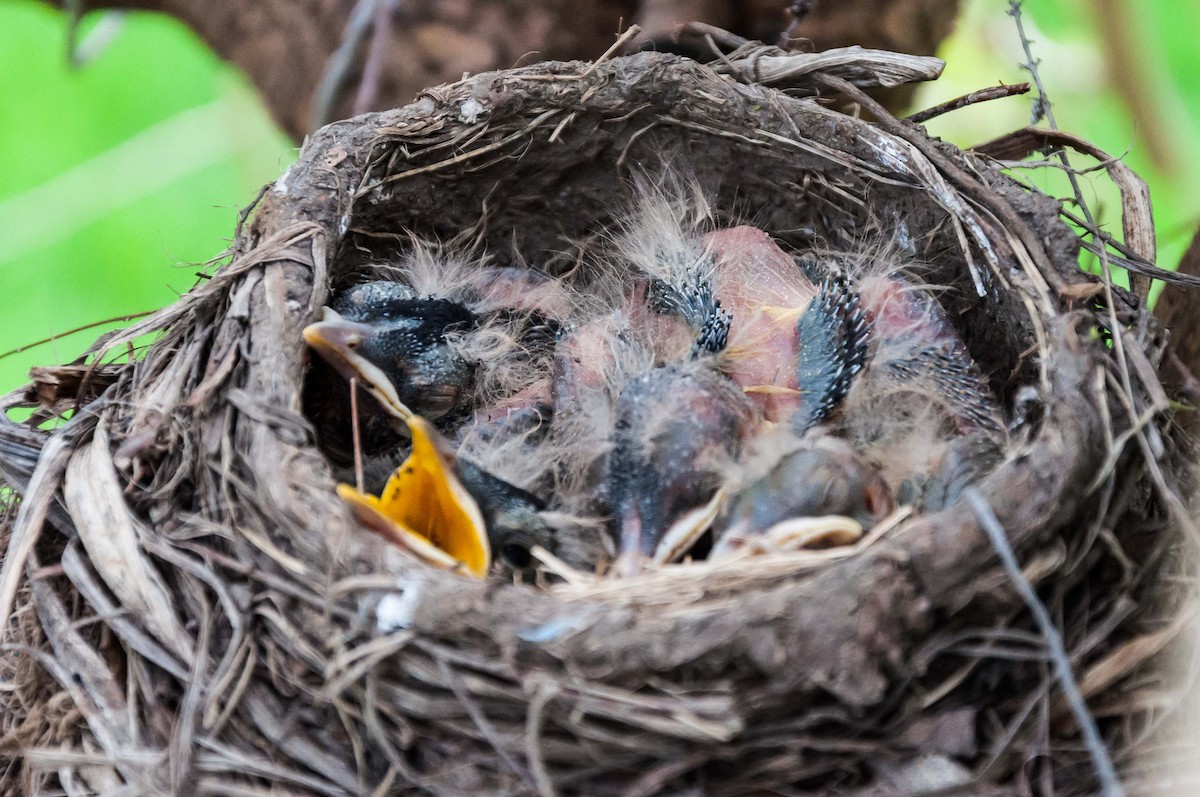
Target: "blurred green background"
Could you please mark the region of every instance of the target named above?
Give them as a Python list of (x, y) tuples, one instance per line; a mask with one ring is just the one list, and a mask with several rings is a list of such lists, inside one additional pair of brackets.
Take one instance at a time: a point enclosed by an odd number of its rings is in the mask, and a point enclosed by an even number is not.
[[(77, 356), (104, 327), (67, 337), (62, 334), (84, 324), (161, 307), (194, 284), (199, 264), (221, 253), (233, 232), (238, 210), (291, 163), (296, 150), (273, 126), (244, 79), (174, 20), (148, 15), (91, 15), (79, 32), (85, 48), (97, 51), (89, 63), (75, 70), (68, 65), (65, 16), (31, 0), (0, 0), (0, 275), (6, 299), (0, 331), (0, 353), (52, 336), (54, 342), (0, 359), (0, 392), (19, 387), (31, 365), (63, 362)], [(1175, 265), (1199, 219), (1190, 188), (1200, 180), (1200, 92), (1199, 3), (1194, 0), (1027, 0), (1024, 12), (1059, 126), (1091, 140), (1113, 155), (1122, 155), (1152, 186), (1162, 265)], [(920, 90), (914, 107), (925, 107), (995, 83), (1023, 81), (1021, 48), (1005, 0), (966, 0), (957, 30), (940, 53), (949, 62), (943, 79)], [(965, 147), (1028, 124), (1032, 99), (1019, 96), (967, 109), (930, 122), (930, 131)], [(1117, 198), (1093, 175), (1084, 184), (1098, 219), (1119, 233)], [(1052, 176), (1022, 172), (1023, 177), (1055, 193), (1064, 189)]]

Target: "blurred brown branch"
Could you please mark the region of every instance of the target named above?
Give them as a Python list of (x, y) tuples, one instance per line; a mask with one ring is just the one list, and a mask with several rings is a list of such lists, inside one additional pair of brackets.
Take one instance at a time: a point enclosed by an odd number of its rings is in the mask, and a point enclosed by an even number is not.
[[(342, 119), (357, 111), (395, 107), (410, 102), (424, 89), (473, 73), (541, 60), (591, 59), (606, 51), (620, 31), (636, 21), (646, 33), (635, 45), (671, 49), (675, 25), (694, 20), (725, 27), (737, 34), (773, 43), (783, 36), (797, 49), (826, 49), (854, 44), (915, 54), (932, 54), (953, 27), (959, 0), (820, 0), (793, 5), (800, 18), (795, 18), (784, 0), (443, 0), (260, 0), (252, 4), (231, 0), (81, 0), (83, 10), (122, 8), (162, 12), (184, 22), (219, 55), (244, 71), (281, 127), (297, 140), (312, 130), (314, 120)], [(899, 87), (886, 99), (890, 108), (905, 104), (912, 89)], [(48, 0), (63, 8), (67, 0)]]
[[(1154, 308), (1154, 314), (1170, 332), (1171, 349), (1163, 368), (1162, 378), (1165, 383), (1172, 384), (1191, 401), (1200, 404), (1200, 383), (1196, 380), (1200, 372), (1200, 290), (1190, 287), (1166, 284)], [(1176, 272), (1200, 277), (1200, 232), (1198, 232), (1180, 261)]]

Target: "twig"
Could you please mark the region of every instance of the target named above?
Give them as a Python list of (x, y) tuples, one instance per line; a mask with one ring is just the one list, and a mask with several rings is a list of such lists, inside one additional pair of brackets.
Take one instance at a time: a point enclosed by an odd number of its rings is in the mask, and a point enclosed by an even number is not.
[(149, 316), (156, 311), (144, 311), (96, 321), (55, 334), (43, 339), (25, 344), (0, 354), (0, 360), (42, 345), (55, 342), (67, 336), (108, 324), (128, 322)]
[(906, 120), (913, 123), (923, 123), (940, 115), (972, 105), (993, 100), (1027, 93), (1030, 89), (1030, 83), (1027, 82), (1009, 85), (1001, 85), (980, 90), (964, 95), (908, 116)]
[(399, 0), (383, 0), (375, 3), (373, 32), (362, 76), (353, 106), (353, 114), (358, 115), (373, 109), (382, 75), (384, 57), (391, 39), (391, 21), (399, 5)]
[(540, 793), (539, 785), (530, 771), (519, 763), (508, 750), (496, 729), (473, 699), (469, 691), (454, 672), (444, 658), (437, 656), (436, 661), (441, 675), (478, 730), (503, 762), (530, 787)]
[[(1031, 41), (1025, 32), (1021, 10), (1022, 0), (1010, 0), (1008, 13), (1014, 19), (1026, 61), (1022, 66), (1030, 74), (1038, 94), (1034, 107), (1032, 124), (1044, 118), (1051, 129), (1058, 130), (1050, 101), (1038, 70), (1040, 60), (1033, 58)], [(1098, 227), (1085, 199), (1075, 171), (1071, 167), (1070, 160), (1065, 150), (1060, 149), (1055, 153), (1057, 158), (1064, 167), (1076, 201), (1090, 227), (1094, 228)], [(1148, 285), (1140, 291), (1135, 279), (1131, 274), (1130, 281), (1135, 293), (1144, 296), (1144, 291), (1148, 291)], [(1103, 264), (1107, 275), (1107, 261)]]
[(971, 486), (964, 493), (1015, 588), (1030, 610), (1047, 646), (1047, 652), (1054, 667), (1056, 678), (1069, 704), (1088, 749), (1101, 785), (1100, 794), (1104, 797), (1124, 797), (1125, 792), (1094, 719), (1083, 698), (1073, 674), (1071, 663), (1063, 642), (1046, 608), (1021, 570), (1004, 530), (992, 509), (977, 488)]
[(624, 33), (620, 35), (610, 47), (594, 61), (590, 64), (586, 70), (578, 76), (579, 79), (586, 78), (601, 64), (613, 57), (627, 43), (634, 38), (641, 32), (641, 28), (635, 24), (629, 27)]
[[(1112, 341), (1122, 388), (1132, 403), (1135, 397), (1129, 363), (1116, 313), (1113, 291), (1110, 256), (1106, 248), (1101, 246), (1096, 252), (1100, 261), (1109, 327), (1113, 332)], [(1184, 529), (1194, 532), (1195, 524), (1184, 507), (1177, 493), (1167, 486), (1158, 461), (1158, 457), (1147, 435), (1147, 429), (1154, 434), (1154, 427), (1137, 428), (1136, 439), (1156, 491), (1163, 500), (1173, 519)], [(1031, 43), (1024, 31), (1021, 13), (1021, 0), (1010, 0), (1009, 14), (1014, 18), (1027, 62), (1024, 67), (1031, 75), (1039, 93), (1038, 110), (1043, 113), (1050, 128), (1058, 131), (1049, 101), (1037, 69), (1037, 61), (1032, 57)], [(1083, 196), (1077, 176), (1070, 166), (1070, 160), (1064, 148), (1055, 153), (1062, 164), (1075, 195), (1076, 202), (1086, 221), (1089, 229), (1096, 230), (1098, 226)], [(1145, 302), (1149, 296), (1150, 278), (1137, 276), (1136, 270), (1127, 271), (1132, 292)]]
[(779, 36), (778, 46), (783, 49), (789, 49), (800, 24), (816, 6), (816, 0), (794, 0), (788, 5), (787, 12), (790, 19), (787, 29)]
[(79, 36), (80, 25), (85, 8), (83, 0), (67, 0), (63, 8), (68, 12), (67, 43), (68, 64), (73, 70), (86, 66), (106, 50), (119, 34), (124, 26), (126, 10), (112, 10), (104, 12), (98, 21), (84, 37)]
[(329, 58), (313, 96), (310, 120), (310, 130), (315, 130), (328, 122), (337, 94), (344, 81), (377, 7), (384, 0), (358, 0), (351, 12), (339, 45)]
[(669, 759), (644, 773), (622, 792), (620, 797), (651, 797), (651, 795), (663, 793), (665, 787), (672, 780), (700, 766), (705, 762), (706, 754), (701, 750), (686, 756)]
[(531, 774), (537, 787), (537, 791), (540, 797), (556, 797), (557, 793), (550, 773), (546, 767), (540, 744), (546, 705), (557, 695), (558, 689), (551, 683), (547, 682), (539, 685), (530, 700), (526, 716), (525, 736), (526, 748), (526, 757), (529, 763)]
[(80, 24), (83, 16), (84, 8), (83, 0), (65, 0), (64, 7), (67, 18), (67, 26), (66, 45), (68, 64), (72, 67), (79, 66), (77, 54)]
[(354, 455), (354, 461), (356, 488), (360, 494), (364, 492), (364, 472), (361, 441), (358, 401), (358, 377), (351, 377), (349, 381), (351, 418), (352, 418), (352, 444)]
[[(1052, 109), (1052, 105), (1038, 71), (1039, 59), (1035, 59), (1032, 53), (1032, 42), (1025, 32), (1021, 10), (1022, 0), (1010, 0), (1008, 13), (1014, 19), (1026, 61), (1021, 65), (1031, 76), (1038, 95), (1033, 107), (1031, 124), (1035, 124), (1044, 118), (1051, 129), (1058, 130)], [(1058, 149), (1055, 154), (1065, 168), (1078, 205), (1084, 213), (1089, 223), (1095, 226), (1094, 220), (1087, 205), (1077, 178), (1070, 166), (1069, 158), (1064, 150)]]

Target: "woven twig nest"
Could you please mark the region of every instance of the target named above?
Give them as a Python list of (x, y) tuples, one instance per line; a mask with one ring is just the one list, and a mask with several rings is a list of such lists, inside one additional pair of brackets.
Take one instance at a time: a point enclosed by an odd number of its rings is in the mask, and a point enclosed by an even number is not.
[[(411, 232), (443, 241), (472, 228), (493, 258), (564, 270), (575, 265), (572, 244), (596, 235), (627, 195), (630, 168), (682, 158), (725, 211), (753, 221), (790, 247), (851, 248), (882, 234), (922, 264), (1017, 431), (1007, 461), (978, 486), (1032, 583), (1040, 587), (1119, 767), (1147, 729), (1148, 706), (1122, 690), (1180, 608), (1155, 592), (1182, 536), (1163, 508), (1177, 477), (1155, 366), (1162, 337), (1137, 297), (1077, 267), (1078, 240), (1051, 199), (1018, 185), (982, 155), (961, 152), (874, 108), (875, 124), (753, 82), (754, 55), (708, 67), (671, 56), (645, 54), (593, 64), (550, 64), (477, 76), (427, 93), (410, 106), (327, 126), (307, 142), (296, 165), (262, 196), (251, 222), (239, 230), (230, 261), (173, 305), (96, 347), (117, 354), (149, 332), (160, 335), (132, 362), (44, 371), (32, 392), (42, 418), (74, 408), (73, 417), (49, 436), (8, 425), (43, 453), (12, 522), (7, 566), (11, 648), (4, 725), (6, 747), (25, 761), (7, 776), (34, 791), (218, 794), (575, 794), (912, 793), (926, 787), (1003, 794), (1019, 780), (1049, 777), (1060, 795), (1092, 789), (1093, 761), (1052, 679), (1039, 630), (966, 499), (932, 515), (910, 517), (857, 546), (747, 558), (725, 567), (682, 565), (632, 579), (549, 585), (478, 582), (418, 564), (384, 567), (340, 502), (301, 405), (307, 354), (299, 332), (362, 264), (391, 257)], [(376, 605), (403, 593), (403, 629), (378, 631)], [(1129, 217), (1124, 263), (1145, 261), (1143, 218)], [(852, 85), (818, 72), (796, 78), (867, 103)]]

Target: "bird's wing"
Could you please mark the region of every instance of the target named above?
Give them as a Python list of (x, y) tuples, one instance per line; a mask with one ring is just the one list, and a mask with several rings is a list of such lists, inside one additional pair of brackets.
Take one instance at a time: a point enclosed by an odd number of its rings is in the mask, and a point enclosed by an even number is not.
[(797, 384), (802, 396), (800, 408), (791, 418), (792, 428), (801, 433), (823, 422), (849, 392), (854, 376), (865, 366), (871, 327), (859, 296), (842, 278), (826, 277), (817, 296), (808, 306), (797, 323), (799, 350), (797, 362)]

